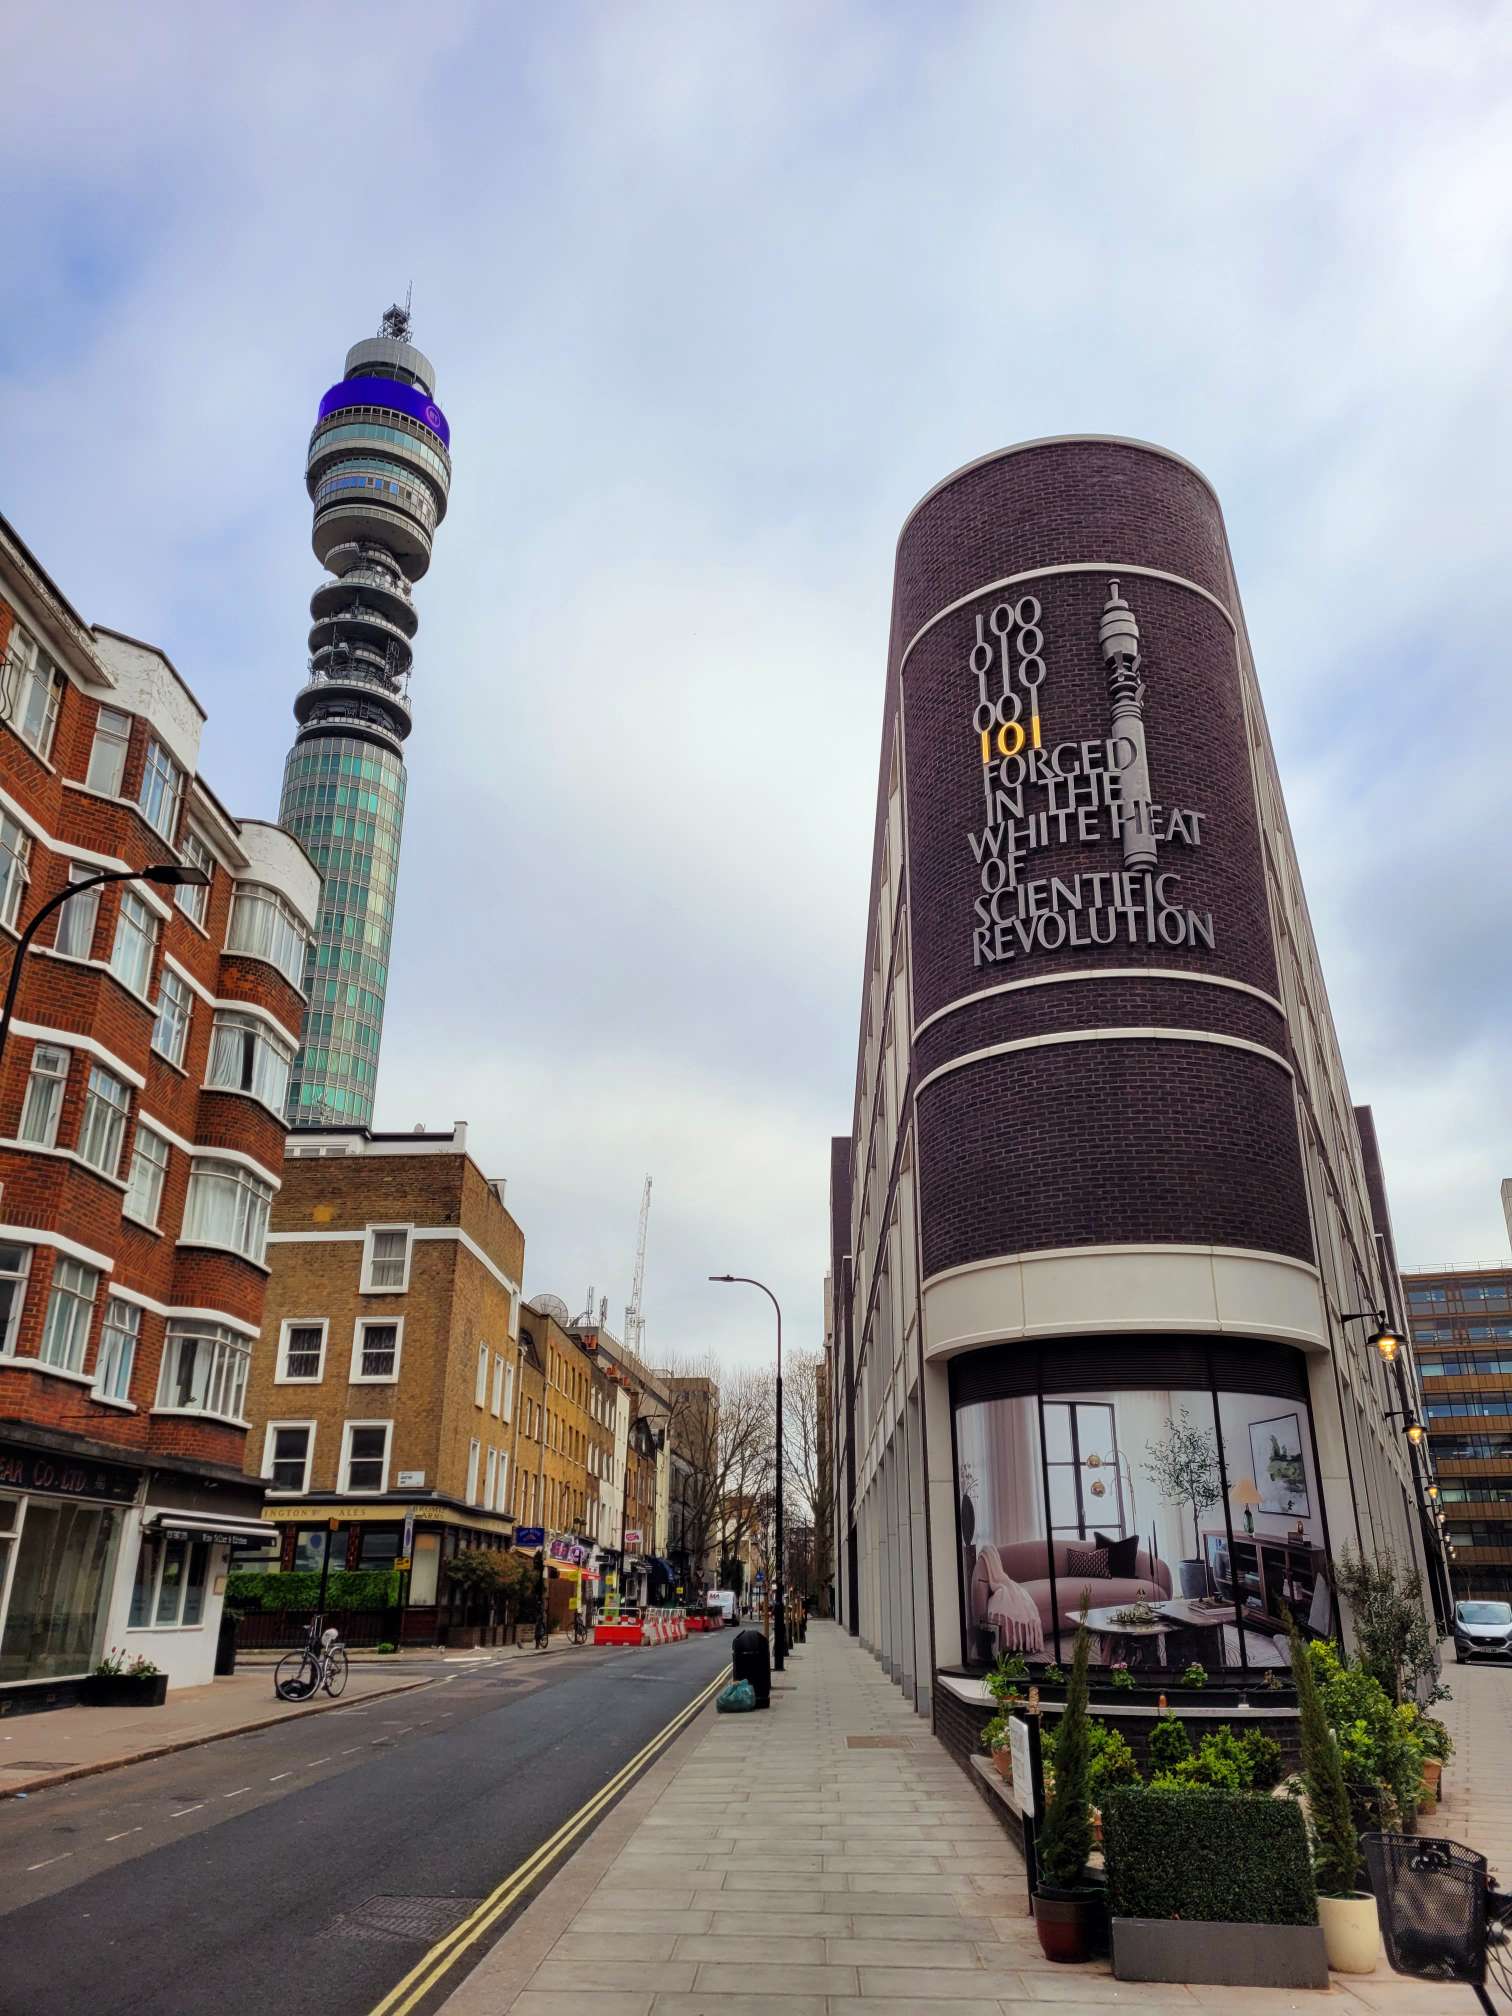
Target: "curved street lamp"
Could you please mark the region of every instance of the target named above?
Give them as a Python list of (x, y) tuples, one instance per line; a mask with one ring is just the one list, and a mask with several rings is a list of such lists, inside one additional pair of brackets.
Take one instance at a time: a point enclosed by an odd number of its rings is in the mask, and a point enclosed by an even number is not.
[(787, 1646), (787, 1631), (785, 1609), (783, 1490), (784, 1451), (783, 1442), (783, 1395), (781, 1350), (782, 1330), (781, 1308), (776, 1296), (765, 1284), (753, 1278), (722, 1274), (708, 1277), (711, 1282), (751, 1285), (766, 1295), (773, 1305), (777, 1324), (775, 1457), (776, 1469), (774, 1595), (775, 1615), (773, 1657), (774, 1671), (784, 1671)]
[(204, 870), (177, 863), (164, 863), (133, 869), (106, 871), (69, 884), (40, 907), (22, 931), (14, 951), (3, 1007), (0, 1011), (0, 1064), (3, 1058), (26, 954), (39, 926), (70, 899), (86, 890), (110, 883), (140, 881), (168, 887), (207, 886), (210, 878)]

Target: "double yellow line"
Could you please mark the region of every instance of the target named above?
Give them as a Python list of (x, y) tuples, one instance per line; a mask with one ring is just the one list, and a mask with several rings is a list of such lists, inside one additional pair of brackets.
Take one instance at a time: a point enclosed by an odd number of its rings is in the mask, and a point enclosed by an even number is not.
[(538, 1849), (505, 1878), (483, 1902), (430, 1950), (372, 2011), (370, 2016), (409, 2016), (469, 1948), (506, 1914), (539, 1877), (629, 1784), (634, 1777), (685, 1727), (729, 1677), (725, 1669)]

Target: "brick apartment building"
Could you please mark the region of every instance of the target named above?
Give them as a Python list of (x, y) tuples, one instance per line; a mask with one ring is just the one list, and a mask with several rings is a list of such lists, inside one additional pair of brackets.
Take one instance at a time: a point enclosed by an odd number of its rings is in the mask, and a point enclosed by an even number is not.
[(1453, 1597), (1506, 1597), (1512, 1590), (1512, 1264), (1469, 1269), (1416, 1271), (1403, 1275), (1413, 1350), (1423, 1396), (1428, 1443), (1450, 1555), (1449, 1566)]
[(284, 1161), (283, 1104), (304, 1008), (301, 981), (320, 880), (301, 847), (278, 827), (231, 816), (196, 771), (204, 711), (161, 651), (81, 619), (4, 520), (0, 523), (0, 934), (11, 946), (47, 899), (92, 875), (180, 863), (208, 875), (208, 885), (166, 891), (132, 879), (83, 890), (44, 922), (25, 962), (0, 1074), (0, 1711), (68, 1695), (108, 1645), (150, 1658), (178, 1686), (211, 1678), (230, 1545), (260, 1531), (261, 1486), (244, 1475), (245, 1395), (267, 1282), (266, 1232)]
[(602, 1593), (601, 1549), (618, 1549), (618, 1537), (604, 1528), (600, 1480), (611, 1475), (614, 1467), (613, 1384), (599, 1355), (597, 1331), (564, 1323), (557, 1298), (542, 1296), (528, 1305), (519, 1330), (526, 1365), (515, 1498), (519, 1528), (535, 1537), (520, 1544), (543, 1549), (549, 1567), (550, 1620), (557, 1627), (579, 1602), (597, 1603)]
[(320, 1568), (330, 1541), (334, 1566), (389, 1569), (401, 1559), (407, 1527), (412, 1541), (401, 1632), (408, 1643), (443, 1637), (452, 1613), (445, 1561), (459, 1551), (510, 1544), (521, 1471), (530, 1461), (519, 1441), (522, 1413), (532, 1412), (533, 1372), (521, 1359), (520, 1289), (525, 1237), (504, 1203), (503, 1181), (489, 1180), (467, 1152), (465, 1124), (445, 1133), (387, 1134), (340, 1128), (302, 1129), (294, 1135), (269, 1238), (271, 1268), (262, 1336), (248, 1391), (246, 1468), (269, 1486), (265, 1517), (282, 1532), (281, 1568)]

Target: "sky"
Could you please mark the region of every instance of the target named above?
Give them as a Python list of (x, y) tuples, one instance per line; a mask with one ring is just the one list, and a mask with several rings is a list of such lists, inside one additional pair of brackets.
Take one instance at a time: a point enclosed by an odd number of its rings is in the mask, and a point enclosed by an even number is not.
[(908, 509), (950, 469), (1010, 441), (1084, 430), (1156, 440), (1196, 462), (1220, 491), (1353, 1096), (1375, 1107), (1403, 1264), (1506, 1260), (1497, 1183), (1512, 1170), (1512, 863), (1508, 811), (1509, 308), (1512, 304), (1512, 8), (1503, 5), (883, 4), (305, 6), (80, 5), (9, 12), (0, 28), (5, 267), (0, 290), (0, 507), (83, 615), (161, 645), (209, 710), (201, 770), (234, 811), (274, 816), (315, 582), (303, 456), (319, 396), (405, 288), (452, 427), (456, 476), (419, 609), (406, 835), (376, 1124), (468, 1127), (526, 1233), (526, 1292), (627, 1301), (643, 1176), (654, 1177), (644, 1308), (647, 1354), (762, 1359), (772, 1339), (765, 1299), (704, 1277), (758, 1275), (782, 1298), (788, 1348), (821, 1341), (829, 1137), (850, 1123), (893, 544)]

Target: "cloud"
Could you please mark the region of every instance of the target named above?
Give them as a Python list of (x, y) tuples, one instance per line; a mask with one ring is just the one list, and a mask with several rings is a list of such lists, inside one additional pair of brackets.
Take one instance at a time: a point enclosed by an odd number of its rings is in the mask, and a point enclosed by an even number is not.
[(726, 1267), (772, 1280), (797, 1336), (818, 1334), (829, 1135), (849, 1123), (893, 539), (912, 502), (952, 467), (1010, 439), (1088, 428), (1160, 439), (1205, 467), (1222, 494), (1354, 1096), (1375, 1105), (1404, 1256), (1502, 1254), (1496, 1182), (1507, 1166), (1509, 879), (1499, 867), (1511, 712), (1500, 600), (1512, 430), (1502, 362), (1512, 248), (1512, 11), (1354, 5), (1245, 12), (1186, 6), (659, 6), (399, 9), (268, 8), (241, 21), (174, 3), (128, 22), (101, 5), (9, 25), (4, 160), (13, 302), (0, 333), (5, 511), (86, 614), (161, 642), (210, 707), (205, 774), (241, 810), (274, 809), (315, 579), (301, 466), (316, 399), (387, 302), (414, 280), (417, 330), (455, 428), (456, 486), (420, 606), (408, 824), (378, 1117), (399, 1126), (464, 1117), (526, 1226), (527, 1285), (625, 1299), (642, 1173), (656, 1178), (648, 1285), (657, 1349), (765, 1352), (766, 1316), (703, 1278)]

